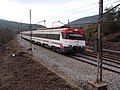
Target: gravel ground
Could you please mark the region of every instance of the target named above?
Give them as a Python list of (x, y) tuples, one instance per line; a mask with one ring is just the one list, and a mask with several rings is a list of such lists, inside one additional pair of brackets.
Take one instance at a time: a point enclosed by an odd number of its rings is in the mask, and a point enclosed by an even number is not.
[[(59, 72), (65, 75), (75, 83), (79, 86), (83, 88), (85, 90), (87, 89), (87, 84), (88, 80), (96, 80), (96, 75), (97, 69), (96, 67), (82, 62), (71, 58), (65, 57), (67, 56), (61, 55), (59, 54), (49, 50), (36, 45), (32, 45), (33, 49), (33, 55), (36, 57), (41, 59), (41, 62), (45, 63), (47, 65), (52, 68), (57, 72)], [(103, 81), (109, 82), (108, 83), (108, 90), (120, 90), (120, 74), (116, 74), (116, 73), (105, 70), (103, 70)], [(29, 47), (29, 43), (24, 40), (17, 39), (21, 42), (21, 45), (27, 49)]]
[[(23, 49), (25, 48), (20, 47), (18, 43), (14, 40), (11, 41), (11, 42), (6, 45), (6, 50), (4, 52), (0, 52), (0, 90), (73, 90), (65, 81), (56, 75), (52, 72), (50, 71), (42, 65), (34, 60), (30, 56), (30, 54)], [(14, 53), (15, 55), (15, 56), (13, 55)]]

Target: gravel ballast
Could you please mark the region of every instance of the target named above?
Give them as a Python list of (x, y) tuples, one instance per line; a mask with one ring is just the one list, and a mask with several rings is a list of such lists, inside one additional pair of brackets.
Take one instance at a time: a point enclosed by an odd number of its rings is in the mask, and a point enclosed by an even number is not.
[[(96, 69), (96, 67), (85, 63), (71, 58), (65, 56), (49, 50), (40, 46), (36, 45), (32, 45), (32, 49), (33, 55), (41, 60), (41, 62), (45, 64), (53, 69), (57, 72), (59, 72), (65, 75), (70, 79), (73, 80), (74, 83), (81, 87), (85, 90), (87, 89), (87, 82), (90, 80), (96, 80), (97, 67)], [(109, 82), (108, 83), (108, 90), (120, 90), (120, 74), (116, 74), (116, 73), (105, 70), (103, 70), (103, 81)], [(29, 45), (30, 43), (22, 39), (23, 40), (19, 39), (17, 40), (20, 41), (21, 45), (27, 49), (29, 48)]]

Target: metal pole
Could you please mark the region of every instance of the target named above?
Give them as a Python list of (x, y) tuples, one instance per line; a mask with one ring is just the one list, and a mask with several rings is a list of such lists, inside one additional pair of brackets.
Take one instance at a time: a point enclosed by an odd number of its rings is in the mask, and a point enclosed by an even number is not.
[(46, 26), (46, 20), (42, 20), (44, 21), (39, 21), (37, 24), (41, 22), (44, 22), (44, 26)]
[(70, 26), (69, 22), (69, 18), (68, 21), (68, 26)]
[(21, 21), (21, 25), (20, 36), (21, 40), (22, 40), (22, 36), (21, 38), (22, 32), (22, 19)]
[[(100, 16), (98, 19), (98, 41), (97, 45), (98, 45), (97, 58), (97, 82), (101, 81), (100, 80), (100, 32), (101, 34), (100, 29), (101, 31), (100, 26), (101, 28), (100, 20)], [(99, 3), (100, 3), (100, 2), (99, 1)], [(99, 11), (100, 11), (100, 10), (99, 9)]]
[(100, 69), (99, 64), (99, 60), (100, 62), (99, 57), (99, 53), (97, 51), (97, 80), (96, 81), (98, 84), (99, 80), (99, 67)]
[(44, 20), (44, 26), (46, 26), (46, 20)]
[(21, 33), (22, 31), (22, 19), (21, 21)]
[(112, 8), (108, 11), (104, 13), (103, 12), (103, 0), (99, 0), (99, 14), (98, 27), (98, 46), (97, 59), (98, 57), (97, 64), (97, 82), (100, 82), (98, 81), (102, 82), (102, 66), (103, 62), (102, 58), (103, 50), (103, 33), (102, 35), (103, 27), (103, 15), (107, 14), (109, 12), (115, 8), (119, 6), (120, 6), (120, 4), (119, 4)]
[(103, 38), (102, 34), (103, 26), (103, 0), (99, 0), (99, 14), (98, 27), (98, 54), (97, 55), (98, 59), (97, 64), (98, 62), (97, 67), (97, 71), (98, 69), (97, 74), (97, 82), (102, 81), (102, 52), (103, 46), (102, 44), (103, 40), (102, 42)]
[(102, 58), (103, 50), (103, 32), (102, 34), (103, 30), (103, 0), (100, 0), (100, 80), (102, 83), (102, 66), (103, 62)]
[(32, 35), (31, 22), (31, 8), (30, 10), (30, 50), (32, 50)]

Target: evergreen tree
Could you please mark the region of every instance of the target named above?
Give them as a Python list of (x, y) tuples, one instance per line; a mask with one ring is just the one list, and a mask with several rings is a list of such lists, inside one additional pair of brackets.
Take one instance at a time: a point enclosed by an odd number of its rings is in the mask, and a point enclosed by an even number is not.
[[(120, 8), (116, 8), (107, 13), (104, 17), (104, 28), (103, 32), (106, 36), (107, 35), (111, 33), (113, 33), (119, 30), (120, 30)], [(106, 8), (105, 10), (106, 12), (110, 10), (110, 9), (114, 7), (111, 6), (110, 8)]]

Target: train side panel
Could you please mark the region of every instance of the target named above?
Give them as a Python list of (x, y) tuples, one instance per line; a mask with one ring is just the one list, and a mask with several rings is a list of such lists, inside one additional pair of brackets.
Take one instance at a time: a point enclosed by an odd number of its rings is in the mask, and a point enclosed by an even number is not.
[[(69, 52), (75, 52), (73, 51), (81, 52), (79, 51), (83, 52), (85, 49), (85, 39), (81, 39), (81, 37), (78, 38), (78, 35), (76, 39), (75, 36), (76, 35), (78, 34), (71, 33), (73, 34), (69, 33), (71, 34), (68, 36), (72, 38), (63, 38), (63, 33), (65, 34), (66, 34), (66, 30), (64, 33), (63, 31), (65, 30), (63, 29), (57, 29), (55, 30), (41, 30), (41, 31), (39, 30), (33, 31), (32, 38), (32, 41), (36, 43), (38, 43), (42, 45), (46, 45), (52, 48), (57, 50), (58, 51), (66, 53)], [(26, 39), (29, 40), (31, 39), (30, 36), (30, 31), (25, 31), (27, 32), (22, 32), (22, 35), (21, 36)], [(69, 36), (72, 35), (74, 36)], [(74, 30), (73, 28), (72, 30)]]

